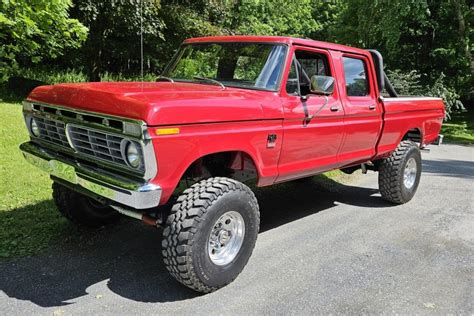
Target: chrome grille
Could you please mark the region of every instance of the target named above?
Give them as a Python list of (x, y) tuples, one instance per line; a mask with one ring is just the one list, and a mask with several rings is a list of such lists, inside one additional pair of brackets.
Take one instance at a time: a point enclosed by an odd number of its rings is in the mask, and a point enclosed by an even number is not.
[(74, 125), (69, 125), (67, 126), (69, 138), (74, 149), (81, 153), (97, 157), (102, 159), (121, 164), (122, 165), (127, 166), (127, 164), (123, 158), (121, 152), (121, 143), (124, 138), (117, 136), (111, 134)]
[(45, 118), (43, 117), (35, 117), (35, 120), (39, 129), (40, 134), (40, 138), (63, 146), (69, 147), (68, 141), (65, 132), (65, 125), (63, 122)]

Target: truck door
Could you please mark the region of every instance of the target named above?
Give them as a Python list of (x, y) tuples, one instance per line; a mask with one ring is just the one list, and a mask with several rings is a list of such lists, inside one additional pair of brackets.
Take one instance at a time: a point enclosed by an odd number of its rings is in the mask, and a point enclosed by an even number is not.
[[(283, 80), (283, 85), (281, 96), (284, 114), (283, 131), (283, 143), (278, 167), (279, 171), (279, 176), (276, 181), (284, 181), (307, 176), (336, 167), (338, 165), (337, 154), (343, 137), (343, 120), (344, 112), (337, 89), (329, 96), (310, 94), (310, 78), (314, 75), (334, 76), (334, 67), (327, 51), (309, 48), (294, 47), (292, 52), (293, 56), (287, 75)], [(306, 120), (310, 115), (315, 115), (311, 120)]]
[(382, 111), (376, 99), (376, 89), (373, 71), (371, 71), (369, 60), (366, 56), (349, 54), (340, 54), (337, 63), (341, 70), (343, 85), (340, 81), (340, 89), (345, 112), (345, 119), (344, 136), (338, 158), (342, 165), (346, 165), (360, 163), (367, 161), (375, 154), (375, 148), (382, 125)]

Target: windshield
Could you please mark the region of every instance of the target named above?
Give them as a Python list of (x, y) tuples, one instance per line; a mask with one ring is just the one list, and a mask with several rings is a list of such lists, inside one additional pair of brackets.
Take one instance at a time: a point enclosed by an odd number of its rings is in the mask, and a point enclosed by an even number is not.
[(226, 86), (230, 86), (255, 89), (276, 90), (279, 84), (287, 48), (285, 45), (271, 44), (249, 43), (234, 43), (219, 43), (189, 44), (183, 45), (163, 74), (164, 77), (171, 78), (176, 81), (181, 81), (196, 82), (210, 84), (221, 83)]

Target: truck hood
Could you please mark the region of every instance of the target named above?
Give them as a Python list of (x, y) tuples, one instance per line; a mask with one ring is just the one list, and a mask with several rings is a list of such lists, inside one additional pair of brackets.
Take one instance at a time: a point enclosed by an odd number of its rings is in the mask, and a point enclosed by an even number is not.
[(133, 119), (143, 120), (150, 126), (235, 121), (282, 118), (283, 114), (277, 93), (273, 92), (233, 88), (229, 87), (223, 89), (218, 86), (198, 83), (166, 82), (104, 82), (102, 83), (85, 83), (61, 84), (37, 87), (28, 95), (28, 100), (38, 102)]

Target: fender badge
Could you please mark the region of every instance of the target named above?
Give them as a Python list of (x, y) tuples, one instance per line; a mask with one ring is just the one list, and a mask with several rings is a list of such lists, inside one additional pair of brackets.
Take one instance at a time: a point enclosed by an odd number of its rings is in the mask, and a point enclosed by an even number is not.
[(276, 134), (269, 134), (267, 138), (267, 148), (274, 148), (276, 146), (276, 142), (277, 136)]

